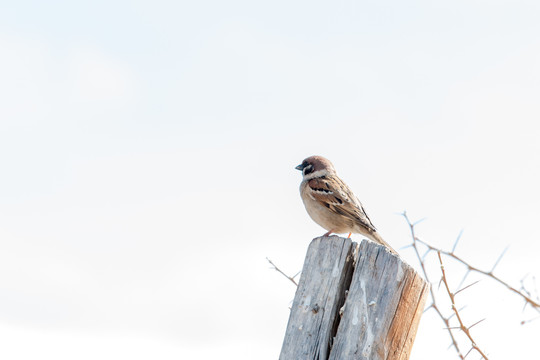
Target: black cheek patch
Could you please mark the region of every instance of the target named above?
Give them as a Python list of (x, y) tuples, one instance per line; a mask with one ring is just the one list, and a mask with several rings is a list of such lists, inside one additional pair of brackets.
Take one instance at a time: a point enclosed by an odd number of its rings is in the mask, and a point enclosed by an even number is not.
[(305, 167), (303, 171), (304, 175), (305, 175), (309, 174), (313, 172), (313, 166), (311, 165), (309, 165)]

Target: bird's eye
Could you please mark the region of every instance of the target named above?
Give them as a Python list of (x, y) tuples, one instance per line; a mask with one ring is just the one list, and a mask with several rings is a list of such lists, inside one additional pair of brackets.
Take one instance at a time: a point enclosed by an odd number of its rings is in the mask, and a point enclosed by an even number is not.
[(311, 164), (307, 164), (303, 169), (303, 174), (306, 175), (311, 173), (312, 171), (313, 173), (313, 166)]

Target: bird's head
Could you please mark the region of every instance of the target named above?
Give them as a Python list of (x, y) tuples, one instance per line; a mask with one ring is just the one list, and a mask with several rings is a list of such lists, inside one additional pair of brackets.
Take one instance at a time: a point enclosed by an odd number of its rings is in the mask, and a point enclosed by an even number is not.
[(303, 160), (301, 164), (295, 167), (295, 169), (302, 171), (304, 181), (314, 178), (326, 176), (331, 174), (335, 174), (336, 172), (331, 162), (327, 159), (321, 156), (311, 156)]

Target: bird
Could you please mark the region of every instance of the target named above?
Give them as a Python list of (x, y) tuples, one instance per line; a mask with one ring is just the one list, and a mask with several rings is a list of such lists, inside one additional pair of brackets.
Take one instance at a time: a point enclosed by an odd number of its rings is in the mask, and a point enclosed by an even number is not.
[(398, 254), (381, 236), (370, 219), (361, 203), (344, 181), (339, 177), (332, 163), (327, 159), (321, 156), (310, 156), (302, 161), (295, 169), (302, 171), (303, 178), (300, 187), (301, 197), (307, 212), (312, 219), (327, 231), (323, 236), (328, 236), (333, 233), (338, 234), (350, 233), (348, 237), (353, 233), (362, 234), (373, 241), (386, 247), (393, 253)]

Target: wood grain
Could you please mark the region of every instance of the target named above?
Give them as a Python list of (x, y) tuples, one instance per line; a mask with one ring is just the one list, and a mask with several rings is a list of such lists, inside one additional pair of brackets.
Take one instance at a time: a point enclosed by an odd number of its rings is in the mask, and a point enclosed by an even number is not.
[(314, 239), (309, 246), (290, 316), (279, 360), (328, 360), (368, 359), (373, 360), (408, 360), (418, 326), (428, 294), (429, 284), (398, 256), (394, 255), (386, 247), (364, 239), (359, 246), (348, 239), (333, 236)]
[(333, 360), (354, 359), (377, 359), (405, 360), (409, 358), (419, 321), (423, 311), (429, 288), (427, 282), (419, 276), (415, 270), (381, 245), (365, 240), (360, 245), (358, 251), (358, 258), (336, 337), (329, 359)]
[(335, 333), (339, 319), (339, 310), (344, 301), (345, 291), (350, 281), (352, 273), (352, 254), (353, 244), (351, 240), (335, 236), (315, 238), (309, 246), (295, 298), (292, 306), (286, 333), (279, 360), (327, 359), (329, 352), (332, 338)]

